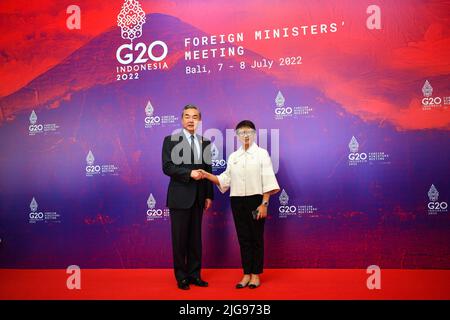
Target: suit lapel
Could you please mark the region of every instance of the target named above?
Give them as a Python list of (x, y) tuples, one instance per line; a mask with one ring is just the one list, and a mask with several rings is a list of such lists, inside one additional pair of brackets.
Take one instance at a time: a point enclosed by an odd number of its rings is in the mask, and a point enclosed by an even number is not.
[(177, 144), (181, 142), (184, 146), (183, 145), (183, 150), (186, 147), (190, 147), (190, 145), (185, 136), (183, 132), (178, 133), (173, 135), (174, 139), (173, 140), (175, 144)]

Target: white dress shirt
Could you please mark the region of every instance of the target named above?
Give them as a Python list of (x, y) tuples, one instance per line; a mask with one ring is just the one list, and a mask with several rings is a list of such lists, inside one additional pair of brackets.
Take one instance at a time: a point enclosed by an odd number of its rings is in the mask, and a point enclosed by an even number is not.
[(220, 183), (217, 188), (224, 194), (230, 187), (230, 196), (247, 196), (266, 193), (267, 192), (280, 189), (274, 173), (271, 159), (267, 151), (254, 143), (245, 151), (242, 146), (236, 151), (229, 155), (226, 170), (217, 177)]
[[(200, 144), (197, 136), (194, 132), (194, 142), (197, 153), (197, 161), (200, 157), (201, 153)], [(191, 138), (192, 134), (190, 132), (183, 128), (183, 132), (186, 138), (189, 143), (190, 146), (191, 144)]]

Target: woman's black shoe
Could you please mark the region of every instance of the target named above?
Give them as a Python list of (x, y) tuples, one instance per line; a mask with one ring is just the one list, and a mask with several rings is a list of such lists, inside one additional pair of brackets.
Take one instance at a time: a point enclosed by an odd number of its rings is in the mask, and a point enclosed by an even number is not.
[(259, 284), (252, 284), (254, 283), (248, 285), (250, 289), (255, 289), (261, 285)]
[(236, 289), (240, 289), (245, 288), (248, 284), (248, 282), (244, 284), (240, 283), (236, 284)]

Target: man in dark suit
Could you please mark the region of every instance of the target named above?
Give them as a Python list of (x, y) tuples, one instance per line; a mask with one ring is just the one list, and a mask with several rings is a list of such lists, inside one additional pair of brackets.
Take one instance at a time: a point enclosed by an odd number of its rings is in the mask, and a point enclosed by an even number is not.
[(189, 284), (193, 284), (206, 288), (209, 284), (200, 277), (202, 251), (201, 228), (203, 211), (210, 208), (213, 198), (213, 186), (210, 181), (202, 178), (201, 169), (212, 173), (211, 154), (211, 146), (210, 141), (195, 133), (198, 125), (201, 120), (201, 113), (195, 105), (186, 105), (182, 113), (182, 132), (165, 137), (162, 152), (162, 164), (163, 172), (170, 177), (167, 196), (167, 206), (170, 210), (172, 241), (174, 270), (178, 288), (185, 290), (190, 289)]

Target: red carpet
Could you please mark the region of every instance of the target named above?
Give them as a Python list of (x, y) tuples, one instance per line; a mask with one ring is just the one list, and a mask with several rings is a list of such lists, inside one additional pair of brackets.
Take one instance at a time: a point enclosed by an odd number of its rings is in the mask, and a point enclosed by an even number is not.
[(202, 275), (211, 285), (207, 288), (192, 287), (189, 291), (179, 290), (176, 286), (171, 269), (81, 269), (81, 290), (70, 290), (66, 288), (67, 273), (60, 269), (33, 270), (25, 269), (0, 269), (0, 299), (107, 299), (196, 300), (265, 300), (338, 299), (439, 299), (450, 300), (450, 270), (403, 270), (389, 269), (381, 270), (381, 290), (369, 290), (366, 286), (367, 277), (366, 270), (356, 269), (267, 269), (261, 278), (262, 286), (253, 290), (247, 288), (238, 290), (233, 285), (241, 278), (241, 271), (237, 269), (204, 269)]

